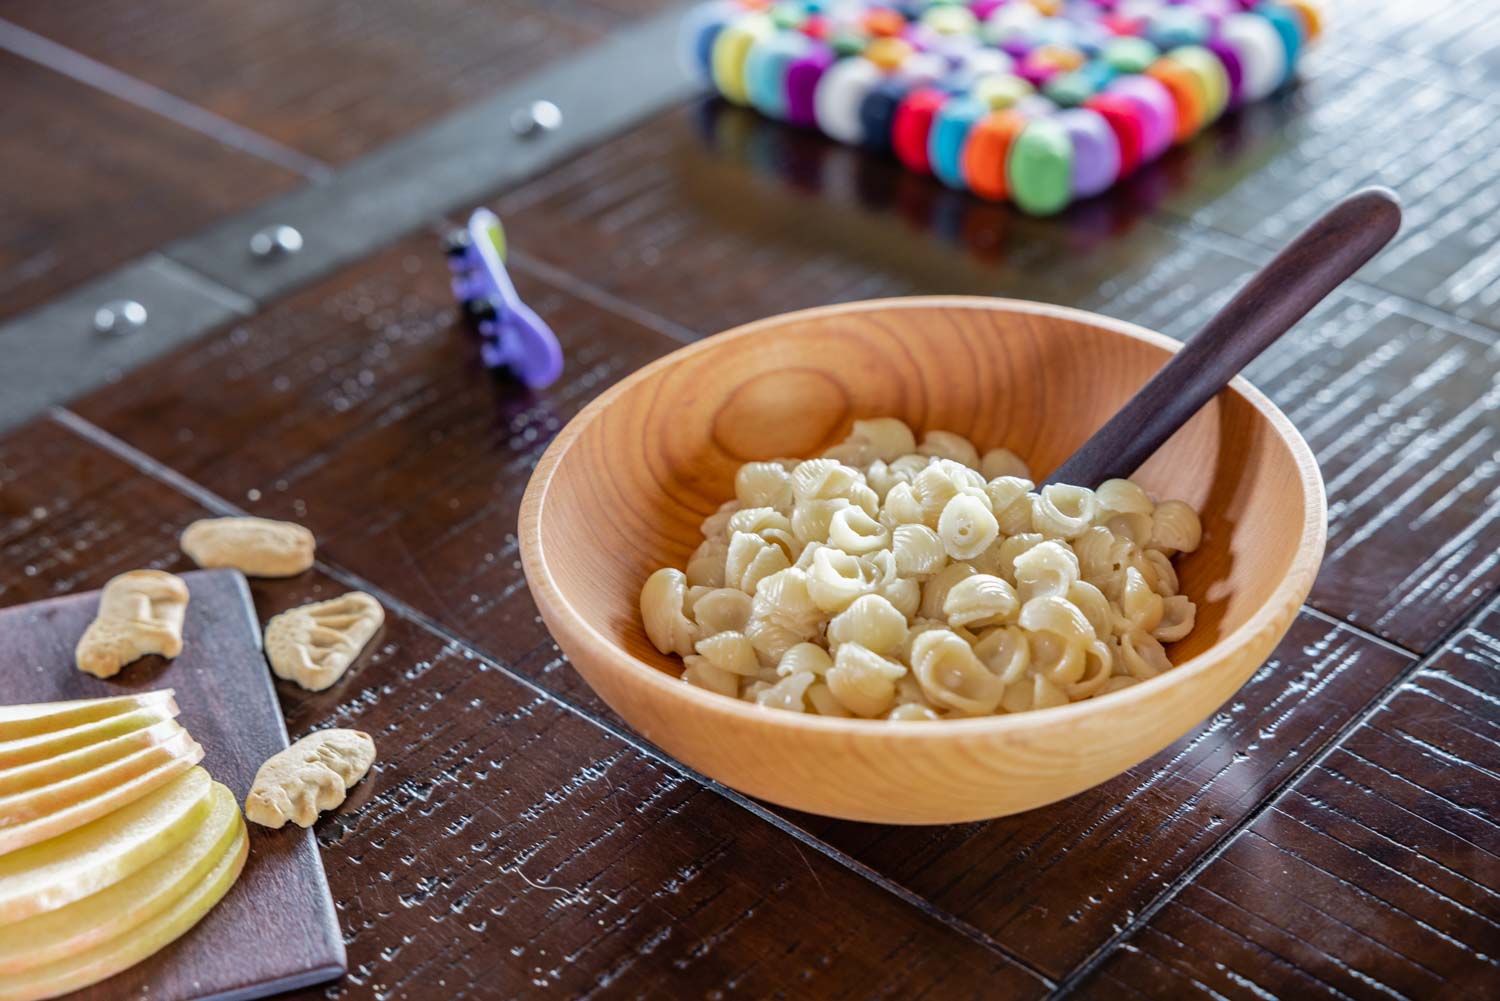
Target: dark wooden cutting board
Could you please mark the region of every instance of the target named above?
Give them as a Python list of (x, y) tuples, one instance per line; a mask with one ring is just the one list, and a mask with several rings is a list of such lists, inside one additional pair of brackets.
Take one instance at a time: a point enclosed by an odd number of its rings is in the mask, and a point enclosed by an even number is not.
[[(11, 704), (86, 698), (172, 688), (181, 709), (180, 721), (206, 750), (202, 765), (243, 802), (260, 763), (288, 745), (288, 737), (261, 645), (261, 632), (245, 579), (235, 570), (208, 570), (182, 575), (190, 590), (182, 654), (174, 660), (145, 657), (109, 680), (99, 680), (75, 669), (73, 648), (98, 608), (98, 591), (0, 610), (0, 703)], [(313, 832), (290, 825), (276, 832), (249, 823), (250, 852), (243, 874), (227, 896), (193, 929), (145, 962), (70, 998), (105, 1000), (147, 996), (153, 1001), (257, 998), (339, 977), (346, 969), (345, 949)]]

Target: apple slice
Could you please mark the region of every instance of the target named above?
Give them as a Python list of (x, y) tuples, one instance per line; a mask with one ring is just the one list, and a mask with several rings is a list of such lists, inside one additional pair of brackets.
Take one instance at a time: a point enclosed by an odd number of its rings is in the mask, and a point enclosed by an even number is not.
[(205, 754), (202, 747), (188, 737), (181, 753), (160, 761), (139, 774), (114, 783), (99, 784), (85, 781), (75, 791), (81, 797), (35, 819), (9, 827), (0, 826), (0, 857), (58, 836), (111, 813), (131, 802), (167, 784), (196, 765)]
[(0, 857), (0, 926), (61, 907), (118, 882), (183, 843), (202, 822), (209, 810), (212, 780), (204, 769), (194, 767), (163, 787), (106, 816), (46, 842)]
[(130, 931), (164, 911), (215, 867), (246, 830), (235, 795), (226, 787), (214, 782), (208, 816), (185, 842), (125, 879), (69, 905), (3, 927), (0, 937), (0, 986), (11, 975), (49, 964), (89, 949)]
[(151, 727), (134, 731), (54, 757), (8, 769), (0, 769), (0, 798), (55, 783), (103, 766), (140, 750), (164, 743), (176, 735), (186, 732), (176, 720), (165, 720)]
[[(47, 785), (6, 796), (0, 796), (0, 845), (9, 833), (8, 829), (48, 818), (56, 817), (105, 795), (119, 795), (129, 784), (154, 771), (179, 759), (191, 759), (189, 766), (202, 758), (201, 750), (188, 733), (179, 726), (179, 733), (162, 743), (147, 747), (96, 768)], [(61, 830), (43, 836), (52, 837)]]
[(28, 971), (17, 976), (0, 978), (0, 1001), (38, 1001), (94, 984), (145, 959), (188, 931), (228, 892), (242, 871), (248, 852), (248, 838), (242, 820), (229, 849), (218, 858), (211, 870), (162, 911), (109, 940), (77, 954)]
[(92, 722), (64, 729), (9, 741), (0, 742), (0, 770), (21, 766), (54, 757), (83, 747), (155, 725), (164, 720), (176, 717), (179, 711), (175, 701), (169, 698), (163, 702), (140, 708)]
[(163, 704), (172, 700), (173, 692), (170, 688), (125, 696), (0, 707), (0, 742), (9, 741), (74, 727), (141, 708)]

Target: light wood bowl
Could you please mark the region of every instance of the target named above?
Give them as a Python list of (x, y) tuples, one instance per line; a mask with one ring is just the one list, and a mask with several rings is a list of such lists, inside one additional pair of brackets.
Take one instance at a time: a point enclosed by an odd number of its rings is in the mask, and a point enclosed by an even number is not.
[(765, 709), (683, 684), (680, 660), (657, 653), (643, 633), (637, 599), (646, 576), (661, 566), (682, 567), (701, 538), (698, 524), (733, 494), (734, 471), (747, 460), (814, 454), (842, 439), (855, 418), (894, 415), (920, 430), (949, 429), (971, 437), (981, 449), (1008, 446), (1042, 475), (1060, 463), (1166, 361), (1177, 342), (1138, 327), (1081, 311), (1018, 301), (947, 297), (854, 303), (771, 317), (685, 347), (633, 374), (595, 400), (564, 429), (542, 458), (526, 492), (520, 519), (521, 556), (536, 602), (559, 645), (592, 688), (642, 735), (703, 774), (752, 796), (817, 814), (888, 823), (956, 823), (1022, 811), (1066, 797), (1121, 773), (1189, 731), (1229, 698), (1267, 658), (1296, 615), (1321, 562), (1326, 532), (1325, 494), (1313, 454), (1286, 417), (1248, 382), (1238, 379), (1171, 439), (1136, 476), (1160, 499), (1180, 498), (1201, 510), (1206, 534), (1200, 550), (1178, 561), (1183, 590), (1199, 604), (1196, 630), (1170, 650), (1175, 669), (1127, 690), (1064, 707), (977, 719), (903, 723), (822, 717)]

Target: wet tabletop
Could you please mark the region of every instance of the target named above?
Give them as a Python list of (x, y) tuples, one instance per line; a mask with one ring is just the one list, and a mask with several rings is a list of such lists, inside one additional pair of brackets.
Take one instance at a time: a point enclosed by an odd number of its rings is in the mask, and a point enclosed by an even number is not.
[[(302, 522), (319, 535), (320, 566), (302, 579), (253, 583), (260, 617), (360, 586), (381, 595), (389, 621), (374, 650), (334, 689), (315, 694), (277, 683), (292, 736), (329, 721), (371, 731), (383, 751), (379, 775), (316, 828), (349, 950), (349, 977), (304, 997), (817, 997), (1500, 998), (1500, 225), (1500, 10), (1460, 2), (1413, 4), (1337, 4), (1329, 36), (1295, 88), (1232, 118), (1104, 196), (1042, 221), (954, 193), (884, 162), (705, 99), (674, 107), (485, 201), (505, 218), (518, 290), (559, 331), (568, 365), (561, 383), (534, 394), (485, 373), (448, 292), (440, 220), (0, 439), (0, 605), (90, 588), (132, 567), (188, 568), (175, 535), (203, 513), (239, 510)], [(529, 472), (555, 433), (601, 389), (684, 343), (780, 310), (858, 298), (948, 292), (1024, 297), (1086, 307), (1184, 338), (1328, 200), (1372, 181), (1396, 187), (1408, 209), (1399, 240), (1250, 368), (1249, 375), (1291, 418), (1317, 453), (1330, 501), (1328, 556), (1307, 604), (1270, 660), (1222, 710), (1156, 757), (1088, 793), (1017, 817), (951, 827), (895, 828), (828, 820), (771, 807), (699, 779), (635, 735), (579, 681), (542, 626), (518, 564), (516, 513)], [(60, 7), (0, 2), (6, 16), (260, 124), (269, 108), (200, 90), (193, 62), (154, 60), (127, 36), (93, 38)], [(577, 45), (649, 5), (620, 3), (583, 15), (584, 4), (524, 5), (574, 26), (555, 45)], [(283, 140), (332, 163), (363, 142), (313, 121), (284, 123)], [(209, 32), (215, 4), (194, 7)]]

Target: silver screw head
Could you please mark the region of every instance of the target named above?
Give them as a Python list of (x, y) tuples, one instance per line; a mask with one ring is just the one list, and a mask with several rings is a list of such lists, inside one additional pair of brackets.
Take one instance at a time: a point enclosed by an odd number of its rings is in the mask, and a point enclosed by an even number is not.
[(263, 228), (251, 236), (249, 244), (250, 252), (257, 258), (264, 259), (297, 253), (303, 247), (303, 237), (296, 228), (285, 224), (276, 224)]
[(148, 318), (147, 309), (135, 300), (121, 299), (109, 302), (99, 307), (94, 314), (93, 325), (95, 331), (102, 334), (124, 335), (143, 328)]
[(562, 113), (556, 104), (546, 100), (538, 100), (519, 108), (512, 113), (510, 122), (512, 130), (517, 136), (528, 137), (544, 132), (555, 131), (562, 123)]

